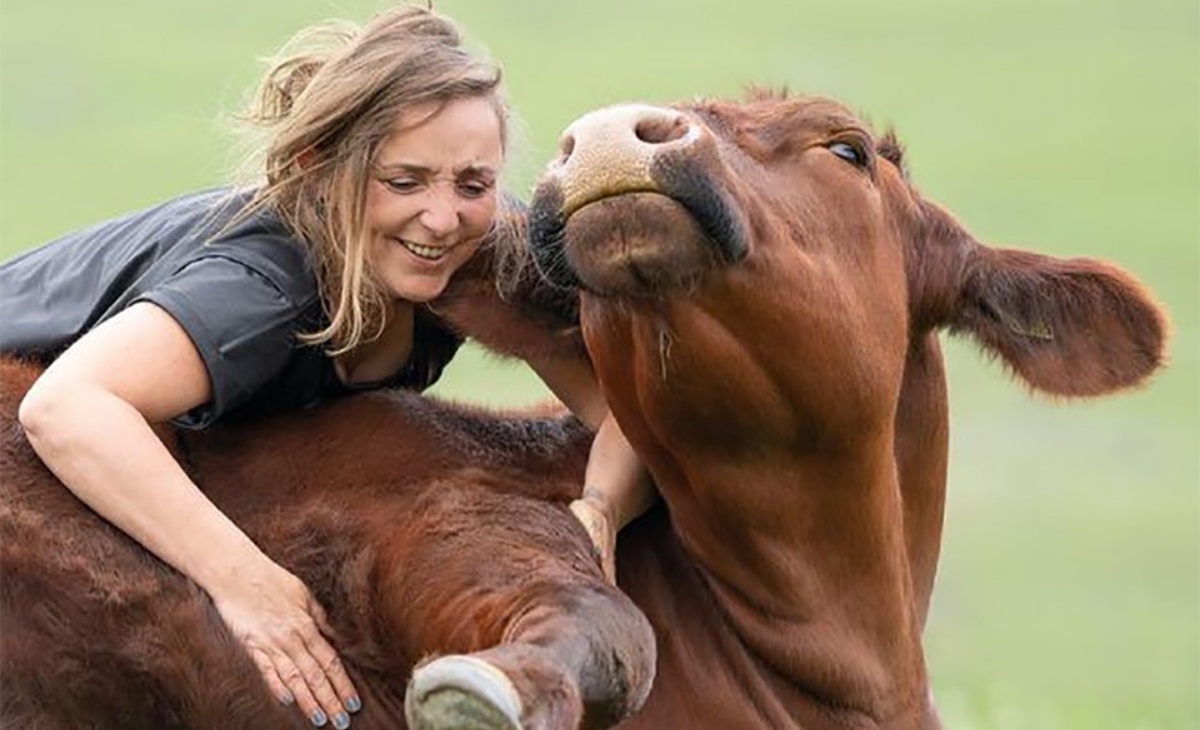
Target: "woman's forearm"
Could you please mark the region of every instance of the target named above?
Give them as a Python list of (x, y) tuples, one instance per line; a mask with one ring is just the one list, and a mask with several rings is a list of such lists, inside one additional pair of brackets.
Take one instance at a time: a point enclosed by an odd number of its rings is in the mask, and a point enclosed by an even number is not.
[(593, 442), (585, 475), (583, 500), (602, 515), (615, 532), (646, 511), (657, 500), (657, 493), (648, 472), (611, 415), (589, 362), (582, 358), (544, 358), (530, 363), (550, 388), (577, 417), (597, 432)]
[(593, 442), (585, 476), (584, 499), (595, 502), (607, 515), (614, 529), (618, 531), (653, 505), (658, 496), (648, 472), (612, 417), (608, 415), (603, 420)]
[(111, 393), (92, 387), (67, 387), (59, 384), (48, 391), (35, 388), (22, 404), (21, 419), (33, 448), (62, 482), (89, 507), (211, 593), (235, 581), (250, 579), (254, 571), (263, 569), (267, 560), (250, 539), (205, 497), (167, 450), (138, 411)]

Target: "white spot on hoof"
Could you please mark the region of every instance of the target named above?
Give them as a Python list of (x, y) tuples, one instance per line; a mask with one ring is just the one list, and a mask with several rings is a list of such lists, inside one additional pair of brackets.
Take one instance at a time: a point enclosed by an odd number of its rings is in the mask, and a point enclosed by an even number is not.
[(435, 660), (417, 669), (409, 683), (405, 699), (405, 713), (410, 730), (521, 730), (522, 700), (510, 679), (498, 668), (484, 660), (466, 655), (449, 655)]

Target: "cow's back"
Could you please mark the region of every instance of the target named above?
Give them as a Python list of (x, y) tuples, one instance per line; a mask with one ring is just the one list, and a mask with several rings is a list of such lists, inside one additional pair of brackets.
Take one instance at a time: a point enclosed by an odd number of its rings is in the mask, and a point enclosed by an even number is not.
[(207, 598), (191, 583), (90, 511), (53, 477), (28, 444), (16, 420), (19, 400), (38, 372), (37, 368), (6, 361), (0, 364), (0, 621), (0, 716), (14, 727), (92, 727), (115, 719), (126, 727), (193, 727), (195, 717), (233, 718), (228, 727), (251, 727), (228, 709), (250, 706), (263, 721), (287, 728), (290, 718), (262, 698), (261, 681), (250, 660), (237, 646)]

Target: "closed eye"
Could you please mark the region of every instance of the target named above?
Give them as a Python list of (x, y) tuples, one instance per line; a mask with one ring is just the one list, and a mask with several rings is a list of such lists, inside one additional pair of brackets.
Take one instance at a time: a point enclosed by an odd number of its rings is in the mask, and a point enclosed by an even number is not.
[(401, 193), (408, 193), (415, 192), (421, 187), (421, 183), (415, 179), (405, 178), (397, 178), (382, 181), (387, 187), (396, 192)]
[(479, 198), (488, 194), (494, 188), (494, 183), (490, 181), (476, 180), (464, 180), (457, 183), (457, 187), (461, 195), (468, 198)]

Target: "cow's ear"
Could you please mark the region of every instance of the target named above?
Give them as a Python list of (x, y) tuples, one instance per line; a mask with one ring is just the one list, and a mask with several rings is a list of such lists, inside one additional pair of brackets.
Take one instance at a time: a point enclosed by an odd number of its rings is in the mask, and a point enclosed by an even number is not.
[(1168, 325), (1162, 309), (1134, 277), (1107, 262), (1080, 258), (1063, 259), (1021, 250), (995, 249), (970, 241), (962, 252), (959, 287), (947, 324), (952, 332), (969, 333), (987, 350), (999, 356), (1015, 373), (1036, 389), (1062, 396), (1093, 396), (1138, 385), (1163, 364)]

